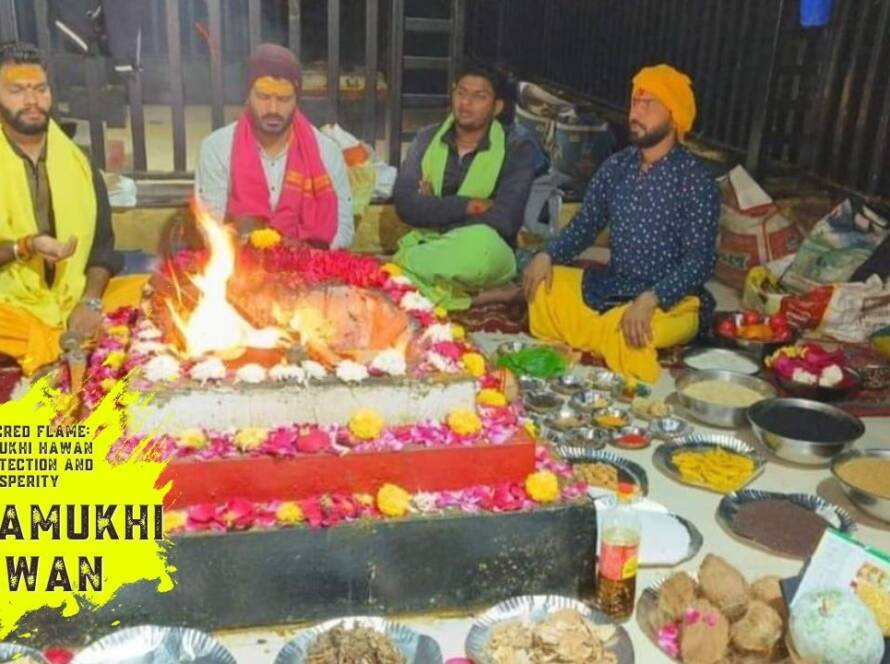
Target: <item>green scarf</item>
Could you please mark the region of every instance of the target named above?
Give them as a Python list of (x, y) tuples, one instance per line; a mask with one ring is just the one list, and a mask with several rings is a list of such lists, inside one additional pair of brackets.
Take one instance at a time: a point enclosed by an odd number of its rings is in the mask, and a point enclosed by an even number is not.
[[(505, 133), (502, 125), (497, 120), (493, 120), (488, 133), (490, 145), (488, 149), (480, 151), (476, 154), (458, 192), (460, 197), (487, 199), (492, 197), (505, 157)], [(441, 198), (444, 174), (449, 152), (448, 147), (441, 139), (454, 124), (454, 115), (450, 115), (437, 131), (425, 152), (421, 163), (423, 179), (431, 183), (434, 195)]]

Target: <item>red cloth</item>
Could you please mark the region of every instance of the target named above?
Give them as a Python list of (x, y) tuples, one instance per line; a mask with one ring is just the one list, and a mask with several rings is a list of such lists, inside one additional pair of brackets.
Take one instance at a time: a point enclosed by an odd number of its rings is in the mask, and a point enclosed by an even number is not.
[(288, 149), (286, 171), (282, 190), (278, 204), (274, 211), (270, 209), (269, 191), (260, 157), (260, 147), (256, 139), (249, 112), (245, 111), (236, 125), (231, 161), (230, 191), (227, 209), (227, 216), (260, 218), (265, 220), (285, 237), (327, 247), (335, 237), (338, 223), (338, 199), (321, 157), (319, 147), (311, 124), (299, 111), (295, 111), (292, 123), (292, 136)]

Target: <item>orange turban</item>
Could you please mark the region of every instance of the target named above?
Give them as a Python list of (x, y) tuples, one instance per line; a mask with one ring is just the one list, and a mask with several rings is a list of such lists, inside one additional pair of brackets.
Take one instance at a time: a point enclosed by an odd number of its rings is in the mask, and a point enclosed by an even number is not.
[(692, 127), (696, 114), (696, 106), (691, 79), (685, 74), (666, 64), (658, 65), (641, 69), (633, 79), (633, 96), (643, 89), (659, 99), (671, 112), (679, 140), (683, 140), (686, 134)]

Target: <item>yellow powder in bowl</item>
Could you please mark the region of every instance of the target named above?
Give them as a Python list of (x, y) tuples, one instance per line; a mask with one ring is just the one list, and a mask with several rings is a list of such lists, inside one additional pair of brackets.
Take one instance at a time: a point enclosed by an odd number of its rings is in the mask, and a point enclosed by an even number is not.
[(865, 492), (884, 498), (890, 499), (890, 459), (863, 456), (849, 460), (838, 467), (837, 472), (838, 476), (849, 484)]

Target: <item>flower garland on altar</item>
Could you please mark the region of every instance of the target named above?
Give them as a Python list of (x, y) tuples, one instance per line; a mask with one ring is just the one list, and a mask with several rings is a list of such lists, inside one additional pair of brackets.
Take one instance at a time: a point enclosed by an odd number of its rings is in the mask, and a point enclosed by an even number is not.
[[(408, 370), (403, 355), (395, 350), (383, 350), (366, 365), (347, 360), (329, 370), (317, 362), (306, 360), (299, 364), (281, 363), (268, 369), (256, 364), (245, 365), (236, 371), (227, 369), (223, 361), (216, 357), (183, 359), (172, 345), (164, 342), (162, 332), (143, 311), (132, 307), (123, 307), (105, 316), (103, 327), (106, 331), (91, 354), (88, 364), (83, 392), (83, 402), (88, 410), (96, 406), (115, 382), (136, 368), (140, 368), (140, 379), (143, 383), (176, 386), (225, 382), (261, 383), (267, 381), (303, 385), (312, 380), (337, 379), (349, 383), (359, 383), (371, 377), (406, 375)], [(421, 360), (412, 373), (415, 378), (441, 373), (452, 374), (465, 373), (479, 379), (487, 372), (485, 359), (468, 340), (464, 329), (447, 321), (447, 312), (432, 305), (395, 264), (382, 264), (375, 258), (342, 251), (320, 251), (308, 248), (284, 246), (270, 235), (257, 230), (240, 253), (240, 260), (247, 266), (260, 266), (270, 277), (293, 287), (336, 282), (360, 288), (380, 289), (417, 323), (422, 346)], [(199, 271), (207, 259), (206, 251), (184, 250), (165, 261), (162, 271), (165, 276)]]
[[(379, 520), (409, 517), (413, 515), (434, 516), (457, 512), (467, 513), (528, 511), (557, 502), (573, 502), (586, 499), (587, 484), (573, 479), (570, 467), (552, 458), (547, 447), (536, 448), (536, 471), (523, 483), (508, 483), (490, 486), (483, 485), (452, 491), (410, 493), (397, 485), (383, 484), (374, 496), (367, 494), (326, 494), (296, 501), (274, 501), (257, 503), (237, 497), (220, 504), (202, 504), (164, 512), (164, 530), (167, 535), (203, 532), (291, 527), (325, 528), (361, 520)], [(537, 484), (548, 487), (544, 493), (538, 494)]]

